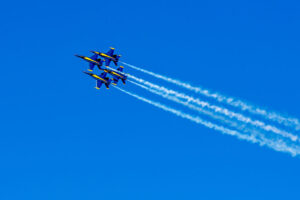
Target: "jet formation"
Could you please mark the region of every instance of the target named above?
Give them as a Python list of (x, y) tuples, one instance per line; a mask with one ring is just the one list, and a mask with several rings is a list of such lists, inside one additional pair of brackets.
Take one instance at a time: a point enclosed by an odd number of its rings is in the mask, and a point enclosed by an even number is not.
[[(95, 51), (90, 51), (94, 54), (93, 55), (89, 57), (80, 55), (74, 55), (88, 62), (89, 64), (88, 72), (84, 71), (84, 73), (90, 76), (94, 79), (96, 80), (96, 89), (100, 89), (103, 83), (104, 84), (108, 90), (110, 84), (117, 85), (119, 80), (121, 80), (123, 84), (125, 84), (127, 79), (127, 75), (123, 72), (124, 68), (123, 66), (118, 66), (118, 62), (121, 55), (114, 54), (115, 49), (111, 47), (109, 51), (106, 53)], [(103, 71), (99, 75), (92, 73), (96, 65), (100, 71)], [(111, 69), (110, 64), (112, 61), (117, 68), (117, 69), (112, 68)]]

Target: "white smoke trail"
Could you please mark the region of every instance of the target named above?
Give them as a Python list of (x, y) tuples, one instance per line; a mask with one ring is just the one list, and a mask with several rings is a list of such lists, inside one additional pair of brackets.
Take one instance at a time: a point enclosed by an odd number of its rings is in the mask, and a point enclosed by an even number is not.
[(127, 80), (130, 82), (150, 92), (158, 95), (162, 97), (180, 104), (189, 108), (192, 110), (194, 110), (204, 114), (211, 117), (212, 118), (219, 120), (224, 123), (233, 127), (238, 127), (238, 125), (237, 123), (227, 119), (225, 117), (218, 115), (215, 113), (208, 111), (196, 106), (192, 105), (187, 102), (182, 101), (177, 98), (178, 97), (171, 96), (168, 94), (151, 88), (140, 84), (130, 80)]
[(158, 95), (162, 97), (180, 104), (189, 108), (192, 110), (197, 111), (204, 114), (209, 116), (214, 119), (221, 121), (224, 124), (228, 125), (237, 129), (245, 133), (250, 133), (248, 134), (254, 135), (260, 138), (265, 138), (265, 137), (262, 133), (255, 129), (249, 128), (244, 125), (243, 125), (240, 123), (235, 122), (231, 120), (229, 120), (221, 116), (196, 106), (192, 105), (188, 102), (186, 102), (182, 101), (175, 97), (168, 94), (151, 88), (140, 84), (130, 80), (127, 80), (130, 82), (148, 91)]
[[(300, 141), (300, 139), (295, 135), (290, 133), (283, 130), (281, 130), (276, 127), (269, 125), (267, 125), (263, 122), (257, 120), (253, 120), (249, 117), (245, 117), (244, 115), (230, 111), (228, 109), (213, 105), (210, 105), (208, 102), (202, 101), (199, 99), (188, 96), (182, 93), (180, 93), (152, 83), (136, 77), (132, 75), (128, 75), (128, 77), (141, 83), (149, 87), (163, 92), (169, 95), (170, 96), (169, 94), (175, 95), (177, 97), (187, 100), (186, 105), (190, 105), (189, 101), (190, 102), (192, 102), (204, 108), (206, 107), (213, 110), (215, 112), (223, 114), (231, 118), (234, 118), (240, 121), (260, 128), (266, 131), (270, 131), (272, 132), (288, 138), (292, 140), (293, 141)], [(200, 112), (202, 112), (201, 109)]]
[(215, 99), (219, 102), (226, 103), (230, 105), (238, 108), (244, 111), (247, 111), (253, 114), (261, 115), (269, 120), (271, 120), (283, 125), (295, 128), (295, 130), (300, 130), (300, 123), (298, 119), (297, 118), (285, 117), (279, 114), (274, 112), (270, 112), (266, 110), (253, 105), (249, 104), (237, 99), (235, 99), (231, 97), (227, 97), (218, 93), (213, 93), (206, 89), (204, 89), (200, 87), (196, 87), (184, 82), (161, 75), (132, 65), (122, 62), (125, 65), (134, 69), (142, 72), (157, 78), (187, 89), (203, 95), (207, 97), (210, 97)]
[(257, 143), (262, 146), (265, 145), (277, 151), (289, 153), (293, 156), (300, 155), (300, 150), (299, 146), (296, 146), (288, 145), (283, 141), (278, 141), (270, 140), (265, 138), (259, 139), (256, 138), (255, 135), (244, 135), (237, 131), (226, 128), (204, 120), (198, 117), (193, 116), (185, 113), (179, 110), (174, 109), (159, 103), (150, 100), (132, 93), (115, 86), (117, 89), (129, 95), (147, 103), (159, 108), (163, 110), (174, 114), (182, 118), (187, 119), (198, 124), (200, 124), (208, 128), (213, 129), (222, 133), (234, 136), (242, 140), (246, 140), (253, 143)]
[(145, 86), (130, 80), (127, 80), (130, 82), (150, 92), (158, 95), (162, 97), (180, 104), (189, 108), (192, 110), (197, 111), (204, 114), (209, 116), (214, 119), (221, 121), (224, 124), (228, 125), (246, 133), (251, 133), (256, 135), (260, 137), (265, 137), (260, 132), (253, 127), (254, 128), (249, 128), (244, 125), (240, 123), (235, 122), (231, 120), (229, 120), (217, 114), (206, 110), (199, 107), (193, 105), (188, 102), (190, 101), (182, 101), (177, 98), (178, 97), (171, 96), (167, 93), (154, 89), (153, 89), (150, 87)]

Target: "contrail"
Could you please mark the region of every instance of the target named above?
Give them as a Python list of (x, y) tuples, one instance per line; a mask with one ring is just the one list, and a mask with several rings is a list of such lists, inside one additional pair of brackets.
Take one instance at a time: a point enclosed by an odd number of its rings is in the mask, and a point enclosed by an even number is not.
[(227, 97), (218, 93), (213, 93), (206, 89), (204, 89), (200, 87), (196, 87), (184, 82), (165, 76), (146, 70), (129, 64), (124, 62), (121, 62), (125, 65), (134, 69), (142, 72), (157, 78), (168, 82), (203, 95), (207, 97), (210, 97), (215, 99), (219, 102), (226, 103), (229, 105), (236, 107), (244, 111), (247, 111), (253, 114), (261, 115), (269, 120), (271, 120), (283, 125), (295, 128), (296, 131), (300, 130), (300, 123), (298, 119), (297, 118), (285, 117), (279, 114), (274, 112), (270, 112), (266, 110), (244, 102), (240, 100), (232, 98), (233, 97)]
[(237, 123), (227, 119), (225, 117), (218, 115), (215, 113), (208, 111), (196, 106), (192, 105), (187, 102), (182, 101), (177, 98), (178, 97), (171, 96), (166, 93), (162, 92), (140, 84), (130, 80), (127, 80), (130, 82), (150, 92), (158, 95), (162, 97), (180, 104), (189, 108), (192, 110), (194, 110), (209, 116), (220, 121), (233, 127), (237, 127), (238, 125)]
[[(151, 88), (161, 91), (167, 94), (168, 98), (171, 98), (169, 94), (175, 95), (177, 97), (187, 100), (186, 104), (185, 105), (190, 107), (192, 105), (188, 102), (192, 102), (204, 108), (206, 107), (218, 113), (220, 113), (229, 117), (237, 119), (237, 120), (260, 128), (266, 131), (270, 131), (272, 132), (291, 139), (293, 141), (300, 141), (298, 137), (298, 136), (295, 135), (279, 129), (276, 127), (269, 125), (267, 125), (263, 122), (257, 120), (253, 120), (249, 117), (245, 117), (244, 115), (237, 113), (231, 111), (225, 108), (219, 107), (220, 106), (211, 105), (207, 102), (186, 95), (166, 88), (152, 83), (136, 77), (132, 75), (128, 75), (128, 77)], [(199, 110), (197, 111), (203, 112), (203, 110)], [(211, 117), (214, 114), (210, 114)], [(159, 95), (163, 96), (164, 95), (158, 94)], [(149, 92), (153, 92), (153, 90), (151, 91)], [(174, 98), (170, 100), (174, 100)]]
[(300, 148), (297, 146), (288, 145), (283, 141), (276, 141), (270, 140), (266, 138), (258, 139), (253, 135), (245, 135), (240, 133), (240, 132), (226, 128), (204, 120), (197, 116), (196, 117), (185, 113), (181, 111), (156, 102), (150, 100), (133, 93), (127, 91), (115, 86), (117, 89), (129, 95), (147, 103), (159, 108), (163, 110), (174, 114), (182, 118), (187, 119), (198, 124), (200, 124), (208, 128), (213, 129), (222, 133), (235, 136), (242, 140), (246, 140), (253, 143), (257, 143), (262, 146), (265, 145), (277, 151), (289, 153), (293, 156), (299, 155), (300, 153)]
[(259, 136), (257, 137), (265, 138), (265, 137), (262, 133), (255, 129), (253, 129), (246, 127), (240, 123), (235, 122), (231, 120), (229, 120), (221, 116), (196, 106), (189, 104), (189, 102), (186, 102), (182, 101), (175, 97), (168, 94), (151, 88), (140, 84), (130, 80), (127, 80), (130, 82), (148, 91), (158, 95), (162, 97), (180, 104), (189, 108), (192, 110), (197, 111), (199, 112), (207, 115), (214, 119), (221, 121), (224, 124), (229, 125), (245, 133), (249, 133), (252, 135)]

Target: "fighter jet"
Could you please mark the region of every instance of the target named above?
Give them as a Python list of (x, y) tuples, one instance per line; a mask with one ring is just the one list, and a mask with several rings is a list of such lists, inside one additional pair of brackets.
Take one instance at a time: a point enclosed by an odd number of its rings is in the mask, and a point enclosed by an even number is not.
[(88, 62), (89, 62), (89, 67), (88, 71), (93, 71), (93, 70), (96, 64), (100, 70), (102, 70), (101, 66), (103, 65), (103, 61), (99, 58), (98, 60), (98, 55), (96, 54), (92, 55), (94, 56), (89, 57), (78, 55), (74, 55), (76, 56), (83, 59), (84, 60)]
[(112, 83), (113, 85), (117, 85), (117, 84), (120, 78), (124, 85), (125, 83), (125, 82), (127, 78), (127, 77), (123, 72), (123, 66), (119, 66), (121, 67), (117, 68), (117, 70), (112, 70), (114, 69), (108, 68), (104, 69), (103, 71), (110, 74), (112, 76), (111, 80), (112, 78)]
[(111, 81), (106, 75), (108, 74), (105, 72), (101, 73), (99, 76), (95, 74), (89, 72), (85, 72), (84, 70), (84, 73), (90, 76), (96, 80), (96, 87), (94, 88), (99, 89), (100, 89), (101, 85), (102, 87), (103, 82), (108, 90), (109, 88), (109, 86), (111, 82)]
[(122, 55), (118, 55), (114, 54), (114, 51), (115, 49), (111, 47), (109, 51), (106, 53), (99, 52), (95, 51), (91, 51), (91, 52), (100, 56), (104, 58), (105, 64), (106, 66), (110, 66), (109, 65), (112, 60), (116, 66), (119, 64), (117, 64), (119, 60), (119, 59), (121, 56)]

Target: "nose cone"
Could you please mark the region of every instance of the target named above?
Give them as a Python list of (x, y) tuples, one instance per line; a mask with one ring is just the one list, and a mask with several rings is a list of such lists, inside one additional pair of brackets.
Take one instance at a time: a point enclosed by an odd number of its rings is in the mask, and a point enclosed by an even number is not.
[(82, 72), (88, 75), (92, 76), (92, 73), (91, 73), (84, 71)]
[(100, 52), (99, 52), (91, 50), (90, 52), (94, 53), (95, 54), (100, 55), (102, 53)]
[(75, 55), (76, 57), (83, 58), (84, 56), (79, 55)]

